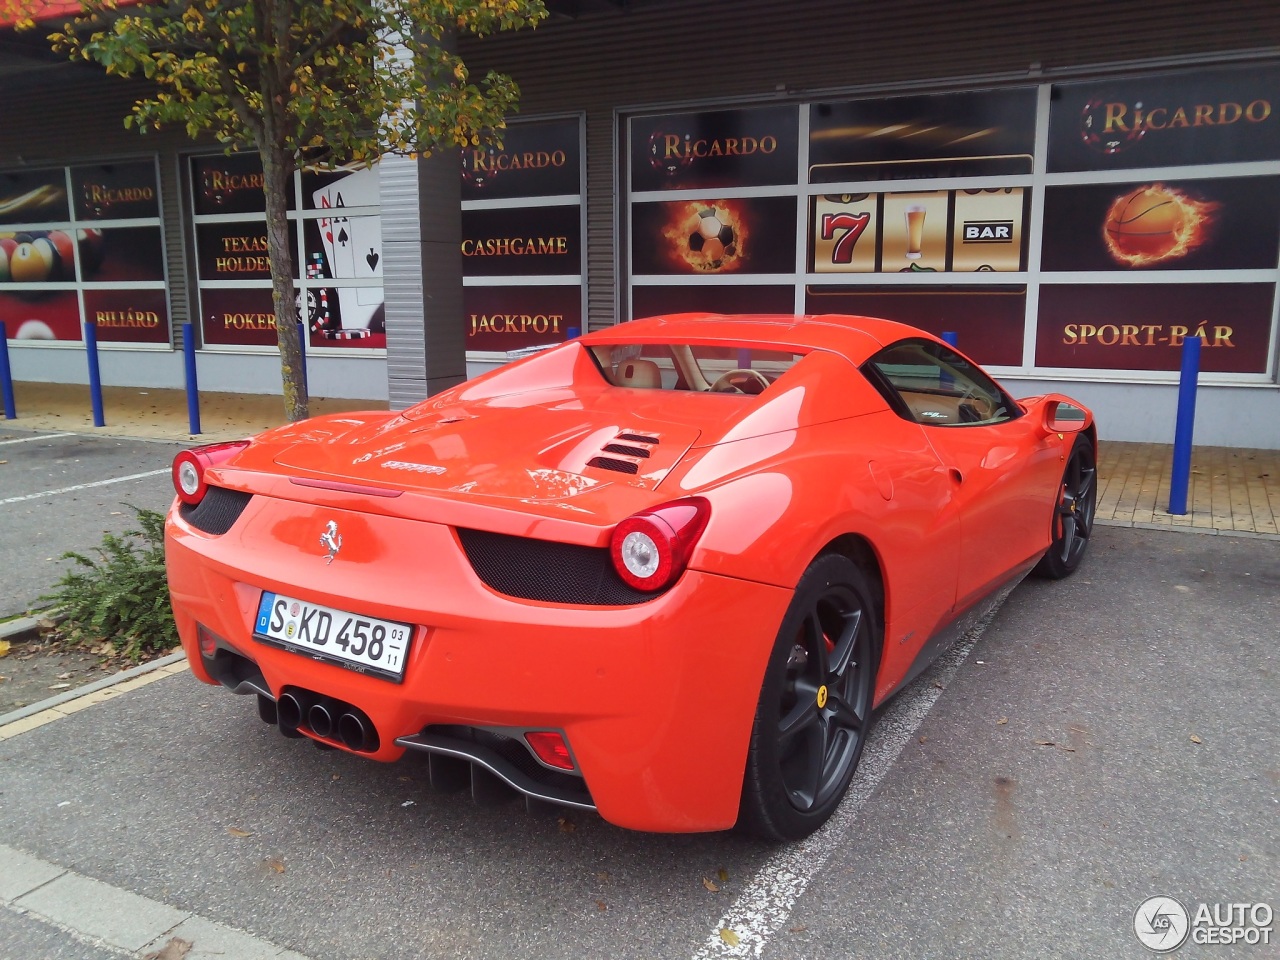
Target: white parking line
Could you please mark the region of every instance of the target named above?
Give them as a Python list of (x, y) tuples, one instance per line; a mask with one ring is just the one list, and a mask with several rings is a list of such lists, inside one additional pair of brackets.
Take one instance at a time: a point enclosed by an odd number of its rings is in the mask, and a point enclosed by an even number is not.
[(0, 505), (8, 504), (63, 494), (96, 487), (171, 473), (171, 468), (167, 467), (161, 469), (120, 477), (112, 478), (50, 490), (7, 498), (0, 500)]
[(43, 435), (30, 436), (4, 440), (0, 440), (0, 445), (3, 445), (64, 437), (74, 435), (70, 433), (65, 432)]
[(760, 957), (772, 936), (787, 922), (797, 902), (814, 876), (824, 867), (864, 805), (887, 773), (970, 653), (1005, 597), (1001, 597), (998, 603), (962, 638), (910, 687), (889, 702), (871, 734), (848, 794), (830, 820), (819, 830), (802, 841), (783, 847), (765, 862), (693, 956), (693, 960)]

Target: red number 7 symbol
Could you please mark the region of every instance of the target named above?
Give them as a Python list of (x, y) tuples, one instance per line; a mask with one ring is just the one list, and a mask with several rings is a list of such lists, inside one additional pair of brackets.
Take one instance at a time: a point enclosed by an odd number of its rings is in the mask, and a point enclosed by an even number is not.
[(832, 240), (837, 229), (846, 231), (836, 240), (831, 257), (831, 262), (847, 264), (852, 262), (855, 245), (869, 223), (870, 215), (867, 211), (855, 214), (847, 213), (823, 214), (821, 222), (821, 239)]

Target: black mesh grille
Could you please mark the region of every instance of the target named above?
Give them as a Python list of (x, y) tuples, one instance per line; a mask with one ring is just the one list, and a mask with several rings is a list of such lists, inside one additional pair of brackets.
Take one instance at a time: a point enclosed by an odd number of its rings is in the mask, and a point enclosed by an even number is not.
[(602, 450), (609, 453), (615, 453), (645, 459), (649, 458), (650, 454), (649, 450), (639, 447), (615, 443), (611, 443), (604, 446)]
[(195, 507), (184, 503), (179, 507), (179, 514), (187, 522), (198, 529), (210, 534), (221, 535), (229, 531), (238, 519), (252, 498), (252, 494), (245, 493), (214, 486), (209, 486), (203, 499)]
[(644, 443), (655, 445), (659, 443), (659, 438), (652, 436), (633, 433), (623, 433), (618, 435), (617, 439), (625, 441)]
[(619, 472), (630, 474), (637, 474), (639, 469), (638, 464), (630, 461), (619, 460), (614, 458), (597, 456), (588, 461), (588, 466)]
[(459, 528), (457, 533), (473, 569), (484, 583), (499, 593), (516, 598), (568, 604), (606, 605), (631, 605), (652, 599), (658, 594), (639, 591), (626, 584), (617, 574), (607, 549), (560, 543)]

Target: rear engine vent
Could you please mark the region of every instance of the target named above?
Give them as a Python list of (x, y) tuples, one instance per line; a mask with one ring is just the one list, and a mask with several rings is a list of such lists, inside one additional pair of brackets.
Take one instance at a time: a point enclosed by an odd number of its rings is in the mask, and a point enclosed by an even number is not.
[(652, 436), (633, 433), (623, 433), (618, 435), (617, 439), (625, 441), (655, 445), (659, 444), (659, 438)]
[(626, 584), (617, 573), (607, 548), (592, 547), (458, 528), (457, 535), (476, 575), (491, 589), (510, 597), (556, 603), (614, 606), (637, 604), (653, 599), (657, 594), (638, 591)]
[(252, 498), (251, 494), (210, 485), (202, 501), (194, 506), (184, 503), (179, 507), (179, 514), (183, 519), (194, 527), (209, 534), (220, 535), (227, 533), (239, 518)]
[(588, 466), (634, 475), (638, 473), (639, 467), (637, 463), (614, 458), (597, 456), (588, 461)]
[(644, 459), (650, 458), (650, 451), (644, 448), (616, 443), (611, 443), (606, 445), (602, 448), (603, 452), (610, 453), (614, 453)]

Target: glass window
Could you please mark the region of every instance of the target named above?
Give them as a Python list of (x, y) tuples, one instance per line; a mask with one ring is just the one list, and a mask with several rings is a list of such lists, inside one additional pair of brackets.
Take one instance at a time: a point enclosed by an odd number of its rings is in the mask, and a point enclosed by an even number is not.
[(679, 343), (675, 344), (608, 344), (591, 347), (592, 353), (606, 379), (615, 386), (646, 389), (686, 390), (755, 395), (762, 393), (793, 366), (805, 354), (788, 350), (769, 350)]
[(925, 425), (944, 426), (986, 425), (1007, 421), (1020, 415), (1020, 408), (989, 376), (967, 360), (941, 344), (925, 340), (906, 340), (890, 346), (870, 359), (863, 367), (864, 372), (899, 415)]

